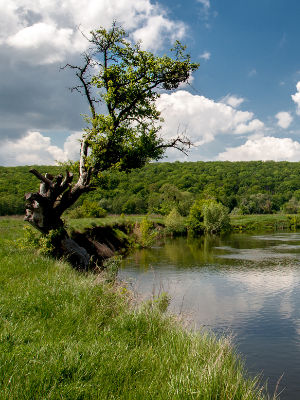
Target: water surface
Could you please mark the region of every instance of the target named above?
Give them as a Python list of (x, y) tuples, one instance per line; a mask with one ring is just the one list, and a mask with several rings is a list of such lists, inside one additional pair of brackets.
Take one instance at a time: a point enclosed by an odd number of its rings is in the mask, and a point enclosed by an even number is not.
[(137, 286), (139, 292), (149, 294), (153, 292), (167, 291), (172, 295), (171, 310), (186, 316), (186, 320), (196, 327), (207, 327), (215, 332), (233, 332), (239, 351), (246, 356), (246, 365), (249, 370), (256, 373), (262, 373), (264, 379), (268, 378), (269, 393), (273, 393), (278, 380), (283, 376), (279, 383), (278, 392), (283, 391), (279, 397), (284, 400), (300, 399), (300, 233), (287, 233), (263, 234), (235, 234), (219, 236), (208, 236), (195, 239), (183, 238), (167, 239), (164, 244), (150, 249), (137, 251), (128, 256), (123, 262), (119, 276)]

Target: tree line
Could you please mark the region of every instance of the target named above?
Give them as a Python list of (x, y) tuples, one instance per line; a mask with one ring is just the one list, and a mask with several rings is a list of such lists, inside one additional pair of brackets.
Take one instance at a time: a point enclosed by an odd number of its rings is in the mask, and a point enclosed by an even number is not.
[[(188, 215), (191, 207), (198, 198), (212, 198), (229, 208), (230, 212), (236, 214), (264, 214), (282, 211), (288, 213), (297, 213), (300, 208), (300, 163), (296, 162), (255, 161), (245, 162), (204, 162), (157, 162), (148, 164), (129, 173), (123, 172), (112, 172), (102, 175), (101, 185), (95, 191), (83, 195), (72, 208), (80, 207), (84, 201), (96, 202), (99, 206), (109, 213), (120, 214), (142, 214), (150, 212), (167, 215), (175, 206), (183, 217)], [(0, 215), (24, 214), (25, 206), (24, 193), (38, 191), (38, 180), (27, 172), (33, 167), (23, 166), (21, 167), (0, 167)], [(64, 171), (62, 166), (38, 166), (41, 172), (56, 175)]]

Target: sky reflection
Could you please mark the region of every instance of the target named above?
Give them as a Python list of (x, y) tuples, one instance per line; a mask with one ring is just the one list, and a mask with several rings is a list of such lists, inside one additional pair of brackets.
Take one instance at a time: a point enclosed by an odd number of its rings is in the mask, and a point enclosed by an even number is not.
[(209, 236), (196, 239), (179, 238), (175, 240), (166, 240), (163, 246), (152, 249), (137, 251), (124, 260), (120, 273), (121, 278), (125, 277), (134, 281), (138, 290), (146, 296), (154, 292), (168, 291), (172, 296), (171, 311), (187, 316), (196, 328), (205, 327), (217, 332), (233, 332), (240, 350), (247, 358), (247, 364), (251, 371), (259, 372), (264, 371), (264, 376), (269, 378), (269, 390), (273, 391), (280, 376), (284, 373), (279, 389), (286, 388), (279, 398), (286, 400), (300, 398), (300, 270), (300, 233), (287, 233), (259, 235), (251, 235), (242, 233), (223, 236)]

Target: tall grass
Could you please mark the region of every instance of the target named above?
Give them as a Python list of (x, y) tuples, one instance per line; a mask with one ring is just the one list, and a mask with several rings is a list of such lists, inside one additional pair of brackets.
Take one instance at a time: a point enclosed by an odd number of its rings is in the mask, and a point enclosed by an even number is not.
[(174, 317), (161, 311), (159, 300), (145, 302), (137, 306), (133, 304), (130, 292), (120, 284), (116, 285), (107, 284), (100, 276), (79, 274), (66, 263), (43, 257), (32, 251), (22, 252), (5, 242), (20, 234), (20, 222), (14, 222), (8, 227), (1, 219), (0, 227), (0, 399), (171, 399), (266, 399), (265, 391), (260, 389), (258, 378), (250, 379), (245, 372), (242, 361), (235, 353), (229, 339), (215, 337), (206, 333), (194, 333), (186, 331)]

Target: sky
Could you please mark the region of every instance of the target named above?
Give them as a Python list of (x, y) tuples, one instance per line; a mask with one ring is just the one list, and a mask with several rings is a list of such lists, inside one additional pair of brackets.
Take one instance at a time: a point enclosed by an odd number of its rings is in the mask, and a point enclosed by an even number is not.
[(187, 45), (193, 61), (202, 63), (190, 79), (190, 85), (183, 84), (176, 92), (163, 93), (157, 101), (157, 106), (165, 120), (161, 133), (165, 138), (185, 130), (195, 144), (188, 157), (172, 148), (167, 151), (165, 161), (248, 161), (253, 160), (300, 161), (300, 53), (298, 47), (300, 40), (299, 18), (300, 14), (300, 0), (185, 0), (162, 0), (158, 2), (143, 0), (0, 0), (0, 165), (5, 166), (54, 164), (58, 161), (75, 160), (79, 158), (79, 140), (86, 125), (81, 114), (89, 114), (87, 99), (67, 89), (78, 84), (73, 70), (59, 68), (68, 62), (74, 65), (80, 65), (81, 55), (88, 45), (77, 26), (86, 34), (100, 26), (109, 29), (114, 19), (131, 33), (132, 40), (142, 40), (143, 49), (161, 55), (167, 52), (177, 39)]

